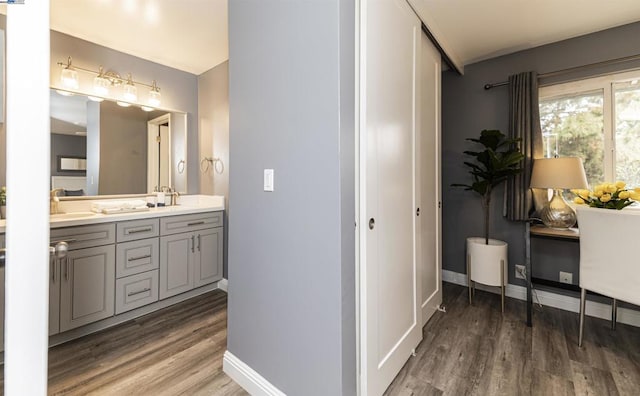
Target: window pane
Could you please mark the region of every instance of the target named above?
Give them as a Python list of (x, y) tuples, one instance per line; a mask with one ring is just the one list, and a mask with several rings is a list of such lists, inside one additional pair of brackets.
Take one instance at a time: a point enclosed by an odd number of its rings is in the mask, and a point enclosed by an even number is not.
[(627, 182), (629, 187), (640, 187), (640, 87), (636, 79), (635, 83), (626, 83), (614, 84), (615, 106), (615, 130), (616, 152), (616, 179)]
[(582, 157), (584, 164), (585, 170), (589, 184), (593, 186), (604, 181), (604, 128), (603, 105), (603, 90), (545, 99), (540, 101), (540, 117), (543, 136), (543, 146), (545, 158), (557, 156), (564, 157)]

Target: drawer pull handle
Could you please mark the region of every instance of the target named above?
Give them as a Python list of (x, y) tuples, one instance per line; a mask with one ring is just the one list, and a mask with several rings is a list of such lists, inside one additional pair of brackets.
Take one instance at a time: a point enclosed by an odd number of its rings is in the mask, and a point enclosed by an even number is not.
[(195, 237), (193, 234), (191, 237), (191, 250), (193, 254), (195, 251)]
[(187, 224), (187, 226), (193, 226), (205, 224), (205, 221), (198, 221), (196, 222), (192, 222)]
[(152, 227), (148, 227), (148, 228), (139, 229), (129, 230), (128, 229), (127, 234), (131, 234), (144, 232), (148, 232), (152, 231)]
[(129, 297), (140, 294), (147, 292), (151, 290), (150, 288), (146, 288), (135, 292), (131, 292), (126, 295)]
[(70, 244), (78, 241), (76, 240), (78, 239), (72, 238), (68, 239), (67, 239), (52, 241), (51, 240), (50, 245), (54, 246), (58, 244), (58, 243), (65, 242), (68, 244)]
[(126, 261), (130, 262), (145, 259), (153, 257), (150, 255), (145, 255), (143, 256), (127, 258), (129, 259)]

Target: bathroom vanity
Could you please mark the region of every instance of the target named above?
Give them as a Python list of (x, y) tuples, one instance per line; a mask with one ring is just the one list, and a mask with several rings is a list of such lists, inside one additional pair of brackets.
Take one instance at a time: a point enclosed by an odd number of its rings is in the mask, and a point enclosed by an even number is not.
[[(222, 277), (223, 259), (223, 246), (224, 197), (195, 195), (180, 197), (181, 205), (155, 208), (146, 211), (116, 214), (95, 214), (89, 211), (91, 200), (72, 200), (59, 202), (64, 214), (51, 216), (50, 241), (52, 248), (64, 241), (67, 253), (61, 257), (51, 256), (49, 264), (49, 324), (50, 346), (97, 331), (165, 307), (217, 288)], [(4, 220), (0, 224), (0, 232), (4, 232)], [(4, 241), (4, 235), (0, 235), (0, 242)]]

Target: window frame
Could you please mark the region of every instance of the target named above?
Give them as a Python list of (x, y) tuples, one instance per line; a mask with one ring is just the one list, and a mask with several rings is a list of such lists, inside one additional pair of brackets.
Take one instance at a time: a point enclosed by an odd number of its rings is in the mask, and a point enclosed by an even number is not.
[(615, 176), (616, 164), (615, 129), (614, 84), (619, 83), (630, 82), (634, 80), (640, 80), (640, 69), (636, 70), (594, 77), (549, 85), (544, 85), (539, 88), (539, 95), (538, 102), (568, 95), (585, 93), (591, 91), (602, 90), (603, 94), (604, 164), (604, 181), (614, 182)]

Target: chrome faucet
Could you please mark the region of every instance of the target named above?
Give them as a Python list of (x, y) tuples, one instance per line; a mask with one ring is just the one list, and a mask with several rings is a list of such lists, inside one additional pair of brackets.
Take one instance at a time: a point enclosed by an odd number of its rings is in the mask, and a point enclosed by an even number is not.
[(62, 192), (65, 190), (61, 188), (55, 188), (57, 189), (52, 189), (50, 192), (50, 214), (57, 214), (64, 213), (59, 210), (59, 200), (58, 193)]

